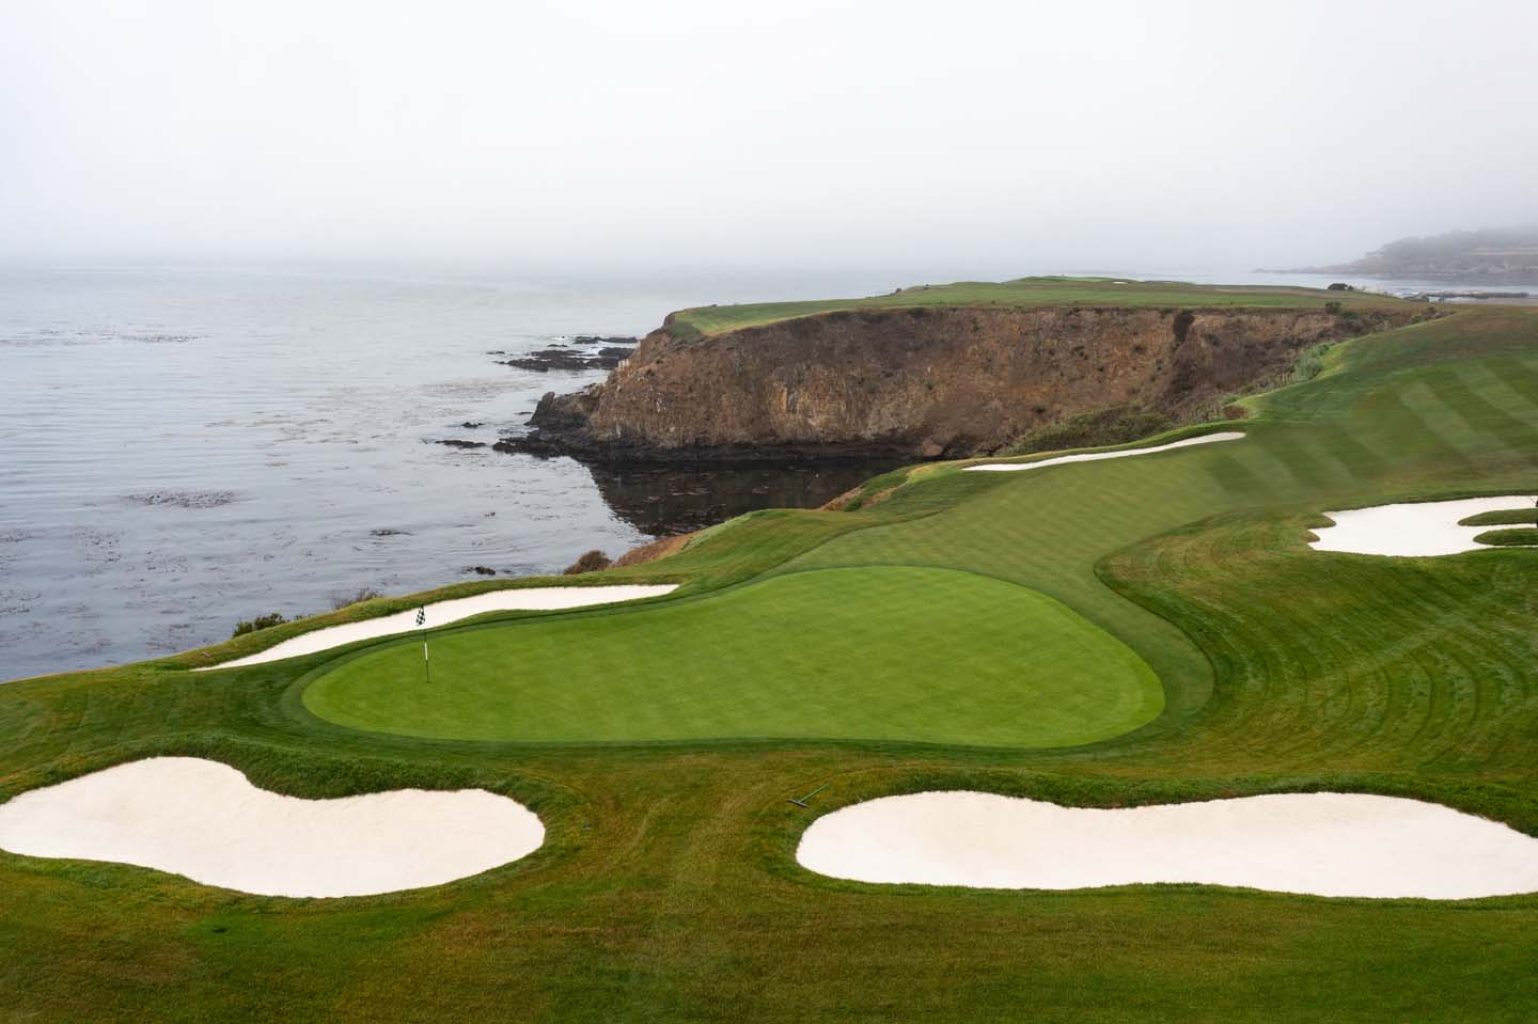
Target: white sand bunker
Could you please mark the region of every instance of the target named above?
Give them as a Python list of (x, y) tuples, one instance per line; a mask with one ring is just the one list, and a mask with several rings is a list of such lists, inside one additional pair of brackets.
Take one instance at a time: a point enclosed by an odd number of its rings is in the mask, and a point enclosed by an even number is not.
[[(518, 588), (493, 591), (465, 598), (441, 601), (425, 605), (426, 621), (423, 628), (432, 628), (493, 611), (522, 610), (562, 610), (638, 600), (667, 594), (678, 588), (675, 584), (659, 585), (609, 585), (603, 586)], [(352, 623), (318, 629), (284, 641), (260, 652), (197, 670), (202, 671), (263, 663), (318, 652), (362, 640), (410, 632), (419, 628), (416, 623), (417, 608)]]
[(1099, 461), (1145, 455), (1218, 442), (1242, 439), (1246, 434), (1236, 431), (1226, 431), (1202, 435), (1151, 447), (1111, 451), (1092, 452), (1060, 456), (1033, 462), (1015, 463), (990, 463), (964, 467), (965, 471), (994, 472), (1014, 472), (1039, 469), (1062, 464)]
[(431, 886), (474, 875), (528, 855), (543, 844), (544, 828), (538, 817), (516, 801), (482, 790), (432, 791), (409, 789), (330, 800), (306, 800), (257, 789), (235, 768), (200, 758), (158, 757), (133, 762), (18, 796), (0, 806), (0, 849), (29, 856), (107, 861), (160, 869), (209, 885), (263, 895), (302, 897), (359, 896)]
[(1196, 803), (1109, 810), (1065, 808), (1048, 803), (976, 792), (931, 792), (878, 799), (838, 810), (815, 821), (804, 834), (797, 853), (799, 864), (824, 875), (867, 882), (932, 884), (990, 888), (1071, 889), (1140, 883), (1200, 883), (1329, 896), (1462, 899), (1538, 891), (1538, 841), (1506, 826), (1438, 805), (1409, 799), (1332, 793), (1270, 795)]
[(1335, 525), (1314, 530), (1318, 539), (1310, 543), (1315, 550), (1391, 556), (1441, 556), (1491, 548), (1474, 540), (1478, 534), (1501, 528), (1497, 526), (1461, 526), (1459, 521), (1481, 513), (1533, 508), (1535, 499), (1530, 494), (1430, 502), (1402, 503), (1324, 513)]

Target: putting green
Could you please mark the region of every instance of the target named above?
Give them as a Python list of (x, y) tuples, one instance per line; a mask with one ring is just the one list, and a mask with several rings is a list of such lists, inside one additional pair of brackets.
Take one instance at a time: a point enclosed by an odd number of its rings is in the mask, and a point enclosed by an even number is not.
[(308, 685), (302, 701), (314, 715), (353, 728), (422, 737), (536, 742), (692, 740), (714, 738), (836, 738), (1041, 747), (1081, 744), (1121, 734), (1156, 717), (1163, 705), (1162, 688), (1152, 669), (1130, 648), (1062, 604), (1028, 588), (961, 571), (914, 567), (874, 567), (791, 573), (703, 599), (628, 611), (467, 627), (432, 636), (432, 682), (424, 681), (421, 644), (415, 639), (378, 646), (338, 660)]

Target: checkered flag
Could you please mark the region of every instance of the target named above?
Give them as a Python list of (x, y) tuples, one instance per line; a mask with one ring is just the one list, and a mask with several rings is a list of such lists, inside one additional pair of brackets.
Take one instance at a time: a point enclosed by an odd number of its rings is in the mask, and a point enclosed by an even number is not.
[[(430, 684), (431, 680), (429, 653), (427, 638), (424, 633), (423, 640), (424, 672), (426, 682)], [(424, 626), (426, 621), (425, 606), (418, 608), (415, 618), (416, 627), (420, 628)]]

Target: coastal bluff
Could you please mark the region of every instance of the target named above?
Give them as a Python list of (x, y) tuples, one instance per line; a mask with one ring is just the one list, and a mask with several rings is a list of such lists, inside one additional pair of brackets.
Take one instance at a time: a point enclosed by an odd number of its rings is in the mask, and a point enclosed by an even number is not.
[(1136, 307), (1056, 305), (1021, 308), (956, 305), (831, 310), (706, 334), (685, 327), (673, 313), (604, 381), (571, 395), (545, 394), (531, 418), (529, 435), (500, 441), (501, 450), (576, 457), (595, 462), (748, 461), (783, 459), (893, 456), (922, 459), (994, 453), (1026, 436), (1077, 417), (1128, 410), (1174, 424), (1212, 417), (1230, 396), (1287, 378), (1302, 352), (1314, 346), (1404, 324), (1422, 314), (1417, 307), (1357, 309), (1319, 303), (1310, 308)]

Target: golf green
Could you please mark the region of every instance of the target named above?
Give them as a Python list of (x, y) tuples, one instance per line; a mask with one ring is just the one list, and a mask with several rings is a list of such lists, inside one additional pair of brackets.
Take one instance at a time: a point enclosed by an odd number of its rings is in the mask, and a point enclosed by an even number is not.
[(1024, 587), (976, 574), (936, 568), (872, 567), (794, 573), (701, 599), (634, 610), (472, 626), (431, 635), (432, 679), (425, 679), (421, 643), (414, 639), (372, 647), (338, 660), (310, 682), (302, 701), (316, 716), (353, 728), (422, 737), (533, 742), (690, 740), (728, 738), (838, 738), (1042, 748), (1080, 744), (1119, 735), (1154, 718), (1164, 705), (1160, 683), (1151, 668), (1130, 648), (1054, 599)]

